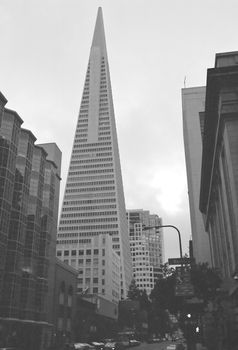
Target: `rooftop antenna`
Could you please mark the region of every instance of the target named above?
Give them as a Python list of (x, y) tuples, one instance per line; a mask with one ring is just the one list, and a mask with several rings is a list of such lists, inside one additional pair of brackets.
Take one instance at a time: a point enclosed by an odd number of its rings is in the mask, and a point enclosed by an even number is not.
[(184, 88), (186, 88), (186, 75), (184, 78)]

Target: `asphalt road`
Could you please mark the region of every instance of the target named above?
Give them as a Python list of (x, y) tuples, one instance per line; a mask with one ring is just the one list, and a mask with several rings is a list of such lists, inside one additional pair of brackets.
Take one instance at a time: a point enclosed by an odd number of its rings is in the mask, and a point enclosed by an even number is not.
[(175, 342), (165, 341), (164, 342), (156, 343), (151, 344), (143, 343), (140, 345), (136, 347), (132, 347), (128, 349), (141, 350), (166, 350), (167, 345), (171, 344), (175, 344)]

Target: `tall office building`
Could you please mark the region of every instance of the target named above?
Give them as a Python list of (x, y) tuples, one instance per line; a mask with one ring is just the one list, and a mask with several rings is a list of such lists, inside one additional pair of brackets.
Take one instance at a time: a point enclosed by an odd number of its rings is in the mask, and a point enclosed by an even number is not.
[(205, 229), (202, 213), (200, 211), (199, 204), (201, 169), (202, 157), (202, 143), (204, 119), (206, 87), (194, 87), (192, 88), (188, 88), (182, 89), (182, 101), (183, 123), (183, 131), (187, 177), (191, 225), (192, 231), (193, 253), (197, 263), (207, 262), (211, 265), (211, 255), (210, 250), (209, 237)]
[(35, 145), (36, 139), (32, 132), (21, 127), (23, 121), (16, 112), (5, 107), (7, 100), (0, 92), (0, 263), (0, 347), (20, 345), (22, 349), (31, 349), (40, 350), (49, 344), (52, 330), (53, 309), (52, 305), (54, 285), (56, 238), (58, 211), (61, 153), (55, 143)]
[(78, 254), (83, 239), (90, 240), (93, 248), (93, 237), (103, 234), (112, 235), (112, 247), (121, 258), (121, 297), (125, 299), (132, 276), (132, 268), (123, 188), (113, 104), (108, 61), (102, 13), (103, 9), (99, 8), (95, 28), (80, 108), (67, 179), (58, 231), (57, 250), (62, 252), (60, 259), (64, 260), (64, 251), (69, 251), (69, 265), (71, 261), (71, 252), (77, 250), (75, 268), (81, 268), (78, 263)]
[(127, 210), (127, 217), (129, 229), (130, 240), (130, 244), (133, 266), (133, 278), (135, 281), (138, 288), (146, 291), (149, 296), (160, 274), (161, 266), (164, 262), (164, 245), (162, 228), (153, 228), (149, 230), (143, 231), (143, 227), (153, 227), (162, 225), (162, 220), (158, 215), (152, 214), (147, 210), (137, 209), (139, 210)]

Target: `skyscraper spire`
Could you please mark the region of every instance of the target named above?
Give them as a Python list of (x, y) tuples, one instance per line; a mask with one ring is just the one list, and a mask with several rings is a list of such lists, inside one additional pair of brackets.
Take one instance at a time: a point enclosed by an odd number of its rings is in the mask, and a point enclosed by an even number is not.
[[(98, 289), (98, 293), (105, 294), (105, 286), (93, 284), (93, 278), (85, 274), (89, 272), (89, 266), (81, 265), (83, 259), (77, 255), (90, 250), (89, 247), (93, 248), (91, 252), (99, 249), (95, 245), (101, 242), (100, 237), (106, 237), (111, 242), (112, 256), (116, 253), (115, 262), (119, 256), (121, 280), (115, 281), (114, 286), (110, 286), (110, 292), (114, 301), (117, 294), (123, 298), (125, 297), (132, 278), (132, 269), (129, 240), (122, 180), (113, 103), (107, 54), (102, 13), (103, 9), (99, 8), (90, 53), (78, 120), (71, 157), (61, 214), (58, 236), (57, 255), (81, 271), (79, 290), (83, 290), (88, 287), (90, 294)], [(109, 267), (113, 267), (112, 261), (108, 261)], [(64, 259), (65, 251), (69, 258)], [(104, 280), (99, 275), (98, 281)], [(111, 248), (108, 242), (107, 249)], [(116, 289), (119, 288), (119, 295)]]
[(96, 47), (100, 48), (101, 52), (105, 55), (107, 51), (106, 49), (106, 45), (104, 28), (103, 19), (102, 8), (100, 7), (99, 6), (98, 10), (96, 22), (92, 43), (92, 48)]

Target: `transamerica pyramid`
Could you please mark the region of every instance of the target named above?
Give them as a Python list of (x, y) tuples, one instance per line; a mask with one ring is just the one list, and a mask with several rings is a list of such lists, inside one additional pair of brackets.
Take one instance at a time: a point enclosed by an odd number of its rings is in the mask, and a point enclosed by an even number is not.
[[(99, 245), (107, 239), (107, 259), (111, 260), (116, 251), (115, 263), (112, 261), (108, 262), (110, 268), (116, 267), (116, 259), (120, 261), (119, 281), (112, 282), (119, 285), (120, 293), (119, 298), (125, 298), (132, 278), (132, 268), (129, 238), (122, 179), (112, 94), (103, 20), (102, 9), (99, 7), (92, 43), (78, 119), (68, 173), (61, 213), (57, 238), (57, 256), (80, 271), (78, 291), (88, 290), (91, 292), (105, 293), (105, 287), (97, 285), (95, 281), (100, 281), (100, 265), (102, 258), (97, 248), (102, 249), (105, 257), (105, 249)], [(102, 270), (103, 275), (107, 274), (103, 268)], [(109, 254), (111, 244), (112, 255)], [(112, 274), (115, 278), (115, 273), (111, 270)], [(98, 253), (98, 257), (93, 255)]]

